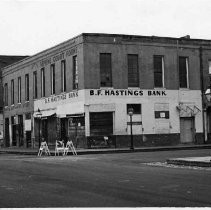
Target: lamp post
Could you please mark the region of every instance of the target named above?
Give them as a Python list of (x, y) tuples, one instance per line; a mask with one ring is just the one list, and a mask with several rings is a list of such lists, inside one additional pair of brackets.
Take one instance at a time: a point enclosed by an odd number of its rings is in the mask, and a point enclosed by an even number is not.
[(40, 149), (41, 142), (40, 133), (41, 133), (40, 129), (40, 125), (42, 114), (39, 108), (38, 109), (37, 114), (36, 115), (39, 120), (39, 138), (38, 136), (39, 140), (39, 147)]
[(131, 138), (131, 144), (130, 149), (133, 150), (134, 150), (133, 138), (132, 125), (132, 120), (133, 112), (134, 112), (133, 108), (129, 108), (128, 111), (128, 113), (130, 117), (130, 124)]

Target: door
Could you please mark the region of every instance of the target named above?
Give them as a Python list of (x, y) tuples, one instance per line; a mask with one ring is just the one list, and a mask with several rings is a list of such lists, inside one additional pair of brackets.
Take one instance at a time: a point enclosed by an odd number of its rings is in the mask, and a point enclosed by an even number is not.
[(190, 143), (194, 142), (195, 136), (195, 127), (194, 118), (180, 118), (180, 139), (181, 143)]
[(10, 142), (9, 127), (9, 118), (5, 118), (5, 146), (8, 147), (10, 146)]

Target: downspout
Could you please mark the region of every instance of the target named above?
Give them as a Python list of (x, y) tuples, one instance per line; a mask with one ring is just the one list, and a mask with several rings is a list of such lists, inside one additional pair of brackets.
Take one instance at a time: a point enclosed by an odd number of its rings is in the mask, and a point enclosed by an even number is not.
[(201, 89), (202, 105), (202, 119), (203, 135), (203, 140), (204, 142), (202, 143), (205, 143), (207, 139), (207, 135), (205, 129), (205, 119), (206, 109), (206, 105), (204, 99), (204, 83), (203, 68), (203, 55), (202, 57), (203, 51), (202, 46), (200, 46), (199, 51), (199, 57), (200, 67), (200, 71)]

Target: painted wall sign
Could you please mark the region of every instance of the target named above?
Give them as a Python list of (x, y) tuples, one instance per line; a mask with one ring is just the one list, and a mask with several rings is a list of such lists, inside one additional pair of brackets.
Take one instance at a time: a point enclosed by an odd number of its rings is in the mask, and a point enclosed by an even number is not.
[(142, 90), (124, 89), (91, 89), (90, 92), (90, 96), (145, 96), (143, 95), (152, 96), (167, 96), (167, 95), (166, 91), (160, 90)]
[(18, 109), (23, 109), (29, 107), (29, 102), (26, 103), (13, 105), (5, 107), (4, 108), (5, 111), (10, 111)]
[(71, 49), (70, 49), (63, 52), (58, 53), (55, 55), (51, 57), (46, 58), (40, 61), (40, 66), (41, 68), (56, 62), (64, 59), (67, 57), (77, 53), (77, 49), (76, 47)]

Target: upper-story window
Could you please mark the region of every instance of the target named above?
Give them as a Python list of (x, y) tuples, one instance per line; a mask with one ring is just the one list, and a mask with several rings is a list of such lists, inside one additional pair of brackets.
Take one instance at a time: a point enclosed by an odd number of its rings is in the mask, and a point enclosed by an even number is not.
[(41, 97), (45, 97), (45, 68), (42, 68), (41, 71)]
[(55, 94), (55, 64), (52, 64), (50, 68), (50, 73), (51, 71), (50, 75), (51, 73), (51, 95)]
[(154, 60), (154, 87), (164, 87), (164, 56), (158, 55), (154, 55), (153, 62)]
[(209, 69), (209, 74), (211, 74), (211, 60), (208, 61)]
[(100, 81), (101, 87), (112, 87), (112, 74), (111, 57), (111, 53), (100, 53)]
[(14, 103), (14, 79), (12, 79), (11, 82), (11, 105), (15, 104)]
[(188, 72), (188, 58), (186, 57), (179, 57), (179, 78), (180, 86), (178, 87), (183, 88), (189, 88)]
[(8, 106), (8, 85), (9, 84), (5, 83), (4, 88), (4, 105), (7, 106)]
[(78, 65), (77, 56), (73, 56), (73, 89), (78, 89), (78, 81), (79, 83), (78, 78)]
[(28, 101), (29, 101), (29, 74), (26, 74), (25, 77), (25, 100)]
[(138, 55), (134, 54), (128, 54), (128, 87), (139, 87), (139, 79), (138, 62)]
[(61, 62), (61, 92), (66, 92), (66, 62), (67, 61), (63, 60)]
[(37, 99), (37, 73), (35, 70), (33, 73), (33, 98), (36, 99)]
[(21, 77), (18, 77), (18, 103), (21, 103)]

